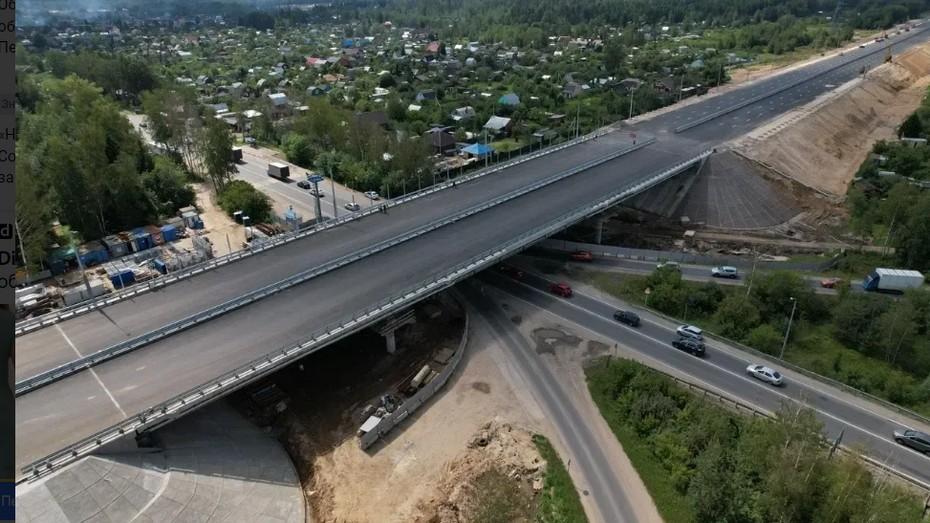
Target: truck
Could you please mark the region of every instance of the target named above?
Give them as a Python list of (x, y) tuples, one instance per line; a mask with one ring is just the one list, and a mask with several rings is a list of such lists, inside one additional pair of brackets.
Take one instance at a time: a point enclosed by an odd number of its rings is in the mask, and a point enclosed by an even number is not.
[(281, 163), (269, 163), (267, 172), (268, 176), (280, 179), (285, 180), (289, 179), (289, 166), (285, 164)]
[(238, 163), (242, 162), (243, 156), (243, 152), (241, 147), (233, 147), (231, 151), (231, 159), (233, 163)]
[(863, 288), (868, 291), (900, 293), (908, 289), (917, 288), (921, 287), (924, 283), (924, 276), (920, 271), (897, 269), (881, 268), (877, 268), (863, 280)]

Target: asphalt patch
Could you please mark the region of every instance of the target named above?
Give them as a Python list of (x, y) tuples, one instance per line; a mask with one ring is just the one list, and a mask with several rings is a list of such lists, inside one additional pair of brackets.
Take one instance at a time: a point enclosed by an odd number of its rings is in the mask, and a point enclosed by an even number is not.
[(536, 351), (539, 355), (544, 353), (554, 354), (557, 349), (570, 349), (577, 348), (583, 340), (580, 338), (564, 331), (553, 328), (537, 328), (532, 333), (533, 338), (536, 343)]

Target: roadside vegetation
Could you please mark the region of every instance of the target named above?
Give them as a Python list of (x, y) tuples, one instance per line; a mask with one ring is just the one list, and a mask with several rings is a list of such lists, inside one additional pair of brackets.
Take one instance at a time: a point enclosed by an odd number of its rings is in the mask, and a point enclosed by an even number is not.
[(930, 293), (921, 290), (907, 292), (901, 300), (881, 295), (852, 293), (842, 288), (837, 296), (818, 295), (796, 274), (788, 272), (756, 273), (748, 297), (746, 287), (684, 281), (678, 271), (663, 268), (646, 277), (585, 270), (575, 276), (628, 302), (646, 306), (777, 357), (780, 353), (795, 298), (797, 305), (784, 355), (787, 361), (930, 417)]
[[(856, 183), (849, 189), (847, 203), (850, 214), (850, 227), (852, 231), (879, 245), (886, 245), (894, 248), (893, 262), (900, 267), (917, 270), (930, 270), (930, 175), (930, 148), (926, 143), (916, 144), (903, 141), (881, 141), (876, 143), (870, 156), (859, 169)], [(913, 138), (926, 140), (930, 135), (930, 96), (926, 96), (917, 110), (903, 122), (898, 131), (899, 138)]]
[(543, 488), (539, 498), (536, 513), (536, 522), (541, 523), (583, 523), (588, 521), (583, 509), (578, 493), (564, 464), (548, 439), (539, 434), (533, 435), (533, 441), (543, 459), (547, 464)]
[(876, 477), (857, 459), (839, 452), (829, 457), (829, 448), (822, 443), (822, 428), (811, 410), (783, 409), (775, 419), (742, 416), (694, 395), (657, 372), (631, 360), (593, 361), (586, 371), (592, 397), (635, 466), (667, 523), (706, 522), (761, 522), (860, 521), (902, 523), (922, 521), (922, 500), (908, 490)]

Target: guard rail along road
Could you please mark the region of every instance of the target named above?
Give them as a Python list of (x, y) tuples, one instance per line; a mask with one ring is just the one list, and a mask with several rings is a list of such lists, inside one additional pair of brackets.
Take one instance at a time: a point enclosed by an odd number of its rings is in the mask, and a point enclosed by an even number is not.
[(439, 389), (443, 387), (459, 365), (465, 351), (469, 337), (469, 326), (470, 322), (468, 309), (457, 294), (455, 288), (451, 292), (454, 298), (459, 304), (464, 313), (464, 328), (458, 349), (439, 375), (412, 396), (404, 401), (394, 412), (387, 415), (371, 430), (360, 437), (358, 442), (363, 450), (367, 449), (390, 431), (431, 398)]
[(313, 278), (427, 233), (571, 176), (590, 168), (646, 146), (654, 142), (653, 138), (594, 159), (552, 176), (515, 190), (489, 201), (471, 207), (458, 213), (380, 242), (372, 246), (341, 257), (322, 265), (299, 273), (187, 317), (173, 322), (129, 340), (124, 341), (23, 380), (16, 383), (15, 394), (20, 395), (93, 366), (214, 318), (218, 316), (289, 288)]
[[(237, 251), (157, 277), (144, 283), (135, 284), (118, 291), (64, 308), (59, 309), (35, 318), (31, 318), (17, 323), (14, 334), (18, 336), (53, 324), (66, 319), (102, 308), (146, 292), (163, 287), (184, 279), (258, 253), (265, 251), (366, 216), (378, 212), (378, 206), (372, 206), (362, 211), (350, 213), (338, 218), (329, 220), (304, 229), (276, 236), (250, 248)], [(604, 130), (599, 130), (554, 146), (544, 148), (539, 151), (488, 167), (454, 180), (455, 183), (463, 183), (489, 175), (519, 164), (589, 141), (598, 136), (605, 134)], [(449, 180), (385, 202), (390, 208), (453, 186), (453, 180)], [(606, 132), (613, 132), (609, 128)]]
[[(698, 392), (705, 398), (712, 398), (738, 412), (742, 410), (748, 412), (753, 415), (760, 416), (770, 419), (776, 419), (774, 413), (747, 404), (725, 395), (657, 369), (649, 368), (683, 386), (693, 393)], [(873, 467), (891, 474), (908, 483), (921, 489), (926, 493), (930, 493), (930, 485), (890, 467), (883, 463), (868, 456), (857, 452), (843, 445), (839, 445), (837, 448), (864, 461)], [(833, 447), (833, 442), (823, 438), (824, 447)]]
[(241, 367), (156, 405), (123, 421), (24, 467), (24, 476), (18, 483), (45, 475), (127, 435), (154, 429), (227, 394), (290, 363), (367, 326), (382, 317), (400, 310), (453, 285), (459, 280), (476, 273), (500, 259), (510, 256), (537, 241), (661, 182), (709, 156), (713, 151), (708, 150), (690, 159), (684, 161), (649, 178), (619, 190), (597, 202), (579, 207), (538, 228), (513, 239), (496, 248), (490, 249), (450, 269), (437, 272), (394, 296), (385, 299), (364, 309), (356, 311), (345, 319), (319, 329), (301, 343), (272, 352)]

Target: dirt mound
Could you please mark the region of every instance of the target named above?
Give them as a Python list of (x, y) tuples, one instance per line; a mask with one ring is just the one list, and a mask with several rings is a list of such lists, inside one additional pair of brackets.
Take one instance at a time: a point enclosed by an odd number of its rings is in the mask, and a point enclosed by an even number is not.
[(864, 79), (857, 80), (755, 131), (733, 145), (742, 153), (779, 173), (827, 196), (839, 199), (843, 197), (855, 173), (876, 141), (894, 137), (897, 126), (918, 107), (930, 79), (930, 43), (908, 51), (868, 73)]
[(436, 497), (421, 502), (419, 508), (422, 516), (417, 520), (439, 523), (458, 523), (482, 519), (479, 514), (490, 506), (509, 513), (512, 521), (532, 521), (535, 503), (535, 493), (542, 489), (545, 465), (536, 448), (529, 433), (506, 424), (489, 422), (472, 437), (467, 451), (444, 467), (441, 479), (436, 488)]

